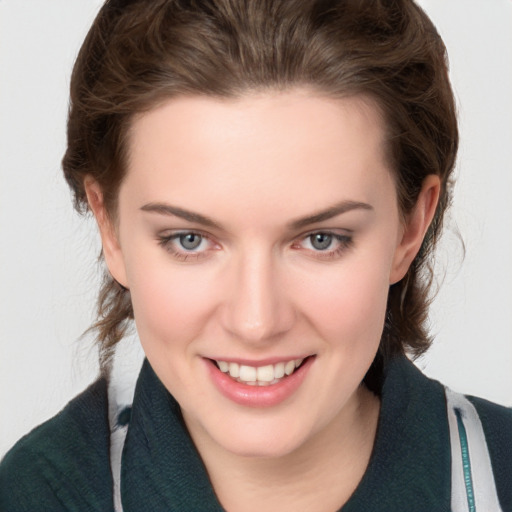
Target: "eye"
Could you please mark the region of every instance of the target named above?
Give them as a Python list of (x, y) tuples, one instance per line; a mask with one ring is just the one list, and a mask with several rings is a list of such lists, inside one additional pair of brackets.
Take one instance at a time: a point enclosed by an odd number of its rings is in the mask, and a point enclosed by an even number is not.
[(313, 233), (308, 234), (295, 242), (292, 246), (292, 248), (305, 250), (316, 258), (327, 259), (334, 259), (339, 256), (352, 246), (353, 241), (352, 236), (333, 232), (318, 231)]
[(188, 233), (186, 234), (180, 234), (178, 240), (182, 247), (186, 250), (191, 251), (197, 249), (201, 245), (203, 238), (202, 236), (196, 233)]
[(200, 258), (207, 257), (210, 250), (218, 248), (215, 244), (209, 237), (197, 232), (178, 232), (167, 235), (157, 236), (158, 243), (177, 260), (183, 261), (196, 260)]
[(326, 233), (315, 233), (309, 236), (309, 240), (313, 248), (320, 251), (323, 251), (329, 248), (332, 244), (333, 240), (333, 235)]

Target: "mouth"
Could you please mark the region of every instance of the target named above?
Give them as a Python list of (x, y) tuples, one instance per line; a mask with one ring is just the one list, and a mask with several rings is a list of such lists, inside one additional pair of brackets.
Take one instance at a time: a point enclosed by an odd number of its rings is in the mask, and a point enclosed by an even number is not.
[(208, 372), (212, 382), (221, 394), (236, 404), (248, 407), (262, 408), (277, 406), (294, 396), (307, 376), (317, 356), (311, 355), (306, 357), (275, 361), (263, 361), (254, 365), (246, 364), (251, 361), (230, 361), (206, 358)]
[(220, 360), (211, 360), (218, 369), (235, 381), (242, 384), (261, 387), (270, 386), (277, 384), (291, 376), (309, 360), (313, 356), (309, 356), (304, 358), (292, 359), (262, 366), (253, 366)]

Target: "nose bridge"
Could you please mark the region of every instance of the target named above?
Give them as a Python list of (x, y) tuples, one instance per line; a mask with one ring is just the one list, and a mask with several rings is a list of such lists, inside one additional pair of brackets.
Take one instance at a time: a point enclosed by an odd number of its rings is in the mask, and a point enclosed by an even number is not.
[(238, 257), (236, 262), (233, 266), (232, 292), (229, 301), (226, 305), (225, 326), (232, 334), (243, 340), (253, 342), (268, 340), (272, 339), (288, 330), (291, 326), (294, 317), (293, 308), (285, 290), (280, 285), (281, 281), (279, 265), (270, 250), (254, 249), (246, 251)]

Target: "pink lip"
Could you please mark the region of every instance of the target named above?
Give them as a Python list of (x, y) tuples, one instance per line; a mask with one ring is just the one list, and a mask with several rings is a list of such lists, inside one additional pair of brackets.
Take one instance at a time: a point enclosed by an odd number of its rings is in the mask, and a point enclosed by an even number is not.
[(277, 405), (285, 400), (293, 394), (299, 387), (303, 381), (315, 359), (314, 357), (310, 357), (291, 375), (284, 378), (276, 384), (267, 386), (252, 386), (238, 382), (233, 379), (228, 375), (220, 371), (217, 367), (211, 360), (205, 359), (210, 376), (214, 384), (221, 393), (224, 396), (237, 404), (250, 407), (269, 407)]
[(219, 361), (224, 361), (230, 363), (237, 363), (240, 365), (245, 365), (249, 366), (258, 367), (274, 364), (283, 363), (293, 360), (301, 359), (305, 359), (312, 354), (308, 354), (306, 355), (302, 355), (283, 357), (277, 357), (262, 359), (257, 361), (249, 359), (245, 359), (217, 357), (208, 357), (208, 359)]

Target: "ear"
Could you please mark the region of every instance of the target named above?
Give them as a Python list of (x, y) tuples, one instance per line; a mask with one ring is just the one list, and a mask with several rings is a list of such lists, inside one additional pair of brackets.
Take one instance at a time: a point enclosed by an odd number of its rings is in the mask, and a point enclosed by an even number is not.
[(112, 276), (118, 283), (127, 288), (126, 270), (122, 253), (115, 227), (105, 207), (103, 193), (99, 184), (91, 176), (87, 176), (84, 180), (84, 186), (87, 197), (88, 203), (95, 217), (99, 229), (102, 242), (103, 252), (107, 266)]
[(393, 284), (401, 280), (405, 275), (420, 248), (428, 228), (434, 216), (440, 195), (441, 181), (438, 175), (428, 175), (424, 181), (415, 206), (411, 213), (407, 216), (400, 239), (395, 252), (392, 269), (390, 275), (390, 284)]

